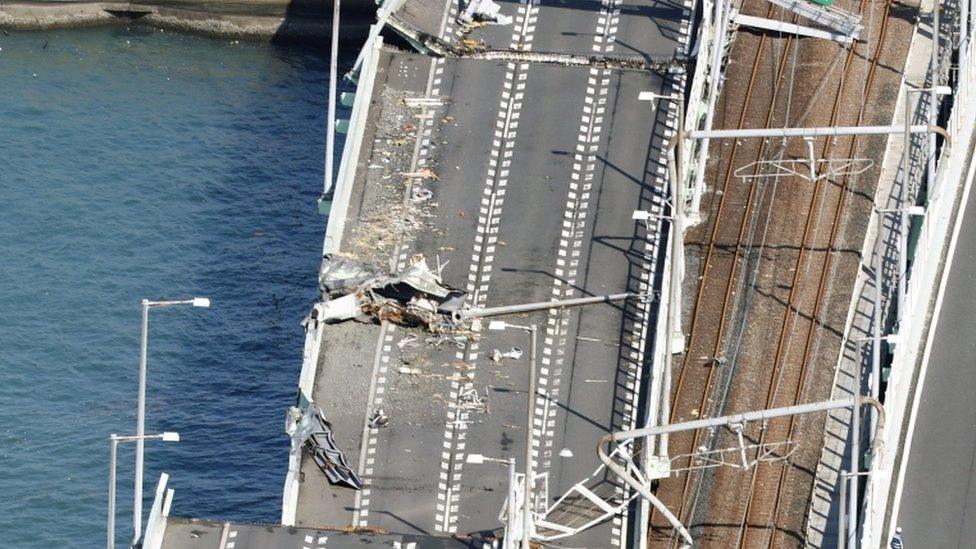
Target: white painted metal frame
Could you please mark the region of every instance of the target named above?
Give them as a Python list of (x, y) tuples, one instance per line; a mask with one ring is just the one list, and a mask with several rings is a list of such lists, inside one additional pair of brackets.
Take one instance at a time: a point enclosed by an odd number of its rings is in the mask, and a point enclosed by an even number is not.
[[(911, 267), (903, 320), (900, 327), (899, 342), (893, 354), (885, 399), (885, 407), (893, 425), (898, 425), (884, 434), (886, 446), (909, 451), (914, 426), (913, 422), (921, 392), (947, 276), (965, 207), (976, 172), (976, 162), (970, 162), (969, 156), (976, 141), (976, 54), (973, 50), (974, 27), (967, 22), (959, 27), (967, 32), (961, 37), (953, 109), (949, 116), (947, 131), (954, 146), (942, 152), (933, 188), (929, 189), (929, 198), (916, 249), (915, 259)], [(895, 470), (895, 455), (872, 462), (872, 472), (876, 482), (869, 485), (865, 498), (865, 525), (862, 541), (863, 546), (880, 546), (893, 535), (898, 509), (898, 499), (908, 457), (902, 457), (900, 469)], [(894, 491), (893, 505), (890, 509), (887, 502)], [(967, 5), (960, 12), (968, 14), (972, 7)], [(901, 426), (907, 423), (908, 428), (903, 437)], [(917, 372), (918, 387), (911, 386)], [(973, 0), (963, 0), (964, 5)]]

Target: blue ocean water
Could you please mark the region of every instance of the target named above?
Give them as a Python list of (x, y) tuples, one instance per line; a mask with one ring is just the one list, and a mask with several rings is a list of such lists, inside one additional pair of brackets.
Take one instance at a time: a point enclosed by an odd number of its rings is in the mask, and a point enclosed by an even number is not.
[[(104, 544), (109, 434), (135, 432), (140, 298), (210, 297), (212, 309), (174, 308), (153, 311), (150, 316), (148, 431), (177, 430), (184, 439), (178, 443), (147, 442), (146, 509), (161, 470), (170, 473), (176, 514), (254, 521), (277, 521), (288, 446), (283, 430), (286, 408), (293, 400), (301, 359), (302, 335), (299, 323), (312, 303), (324, 225), (315, 205), (322, 183), (328, 59), (323, 52), (195, 37), (142, 28), (106, 27), (0, 36), (0, 124), (0, 510), (0, 548), (96, 547)], [(118, 528), (120, 543), (131, 535), (133, 445), (120, 447)]]

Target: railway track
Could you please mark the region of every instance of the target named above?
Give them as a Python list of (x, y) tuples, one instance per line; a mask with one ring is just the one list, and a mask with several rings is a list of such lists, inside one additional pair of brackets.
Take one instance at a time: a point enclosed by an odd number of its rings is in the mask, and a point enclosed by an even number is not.
[[(743, 250), (742, 242), (755, 198), (756, 186), (750, 185), (743, 201), (741, 187), (733, 177), (734, 165), (742, 142), (736, 139), (732, 145), (718, 206), (714, 214), (711, 233), (707, 240), (707, 250), (703, 263), (703, 274), (690, 320), (689, 343), (675, 386), (671, 422), (692, 418), (685, 415), (704, 416), (709, 403), (712, 388), (718, 368), (714, 367), (720, 360), (725, 332), (729, 321), (728, 309), (732, 302), (735, 279)], [(742, 109), (738, 121), (738, 127), (743, 127), (750, 113), (751, 98), (761, 66), (760, 59), (769, 39), (763, 34), (757, 47), (756, 60), (752, 67)], [(700, 445), (702, 431), (672, 435), (669, 445), (673, 452), (690, 455)], [(688, 496), (695, 473), (687, 472), (682, 475), (683, 484), (680, 498), (676, 501), (664, 497), (665, 504), (676, 510), (683, 522), (688, 514)], [(719, 291), (722, 296), (721, 314), (708, 319), (704, 317), (709, 292)], [(731, 257), (722, 257), (723, 240), (733, 240)], [(726, 217), (730, 211), (734, 214), (737, 206), (743, 211), (737, 222), (728, 223)], [(770, 127), (774, 113), (773, 100), (766, 112), (765, 127)], [(777, 80), (782, 76), (788, 48), (784, 48), (784, 52), (777, 69)], [(678, 467), (691, 467), (693, 463), (690, 457), (686, 463), (672, 463)], [(717, 320), (718, 326), (703, 326), (710, 320)], [(695, 374), (705, 367), (704, 379)], [(666, 524), (656, 525), (653, 515), (651, 525), (667, 528)], [(762, 143), (757, 160), (765, 148)], [(711, 288), (713, 280), (718, 284), (718, 288)], [(770, 6), (767, 17), (774, 11)]]
[[(703, 275), (692, 313), (689, 346), (677, 382), (671, 420), (689, 419), (688, 414), (703, 416), (726, 407), (724, 396), (715, 402), (716, 372), (723, 368), (723, 348), (734, 310), (733, 294), (746, 270), (742, 254), (752, 251), (755, 216), (768, 218), (774, 200), (764, 203), (762, 194), (756, 201), (757, 184), (749, 184), (747, 193), (731, 181), (741, 143), (735, 141), (728, 156), (723, 186), (702, 269)], [(835, 269), (833, 259), (844, 224), (845, 199), (851, 191), (851, 178), (845, 176), (836, 189), (825, 177), (817, 180), (809, 194), (804, 225), (778, 330), (776, 348), (765, 396), (764, 407), (783, 406), (803, 402), (811, 360), (821, 348), (816, 336), (824, 327), (825, 302), (829, 303), (830, 278)], [(795, 532), (796, 525), (783, 520), (782, 508), (789, 470), (794, 468), (787, 460), (757, 464), (750, 473), (732, 469), (716, 470), (711, 485), (740, 485), (743, 474), (750, 476), (744, 502), (730, 506), (743, 510), (735, 521), (709, 520), (726, 528), (737, 526), (736, 547), (775, 547), (801, 544)], [(694, 527), (696, 505), (705, 483), (704, 472), (685, 472), (679, 502), (668, 500), (686, 526)], [(793, 440), (801, 423), (793, 417), (753, 428), (746, 438), (759, 446), (770, 440)], [(838, 125), (852, 70), (865, 64), (856, 62), (859, 44), (848, 48), (841, 81), (834, 96), (827, 125)], [(878, 36), (867, 45), (874, 47), (863, 86), (865, 98), (870, 93), (887, 32), (890, 1), (884, 4)], [(753, 101), (753, 94), (768, 37), (761, 35), (737, 127), (743, 127)], [(720, 316), (712, 331), (702, 317), (714, 313), (714, 298), (709, 302), (710, 282), (725, 279)], [(672, 438), (671, 448), (691, 455), (702, 445), (702, 432)], [(786, 69), (793, 38), (788, 36), (776, 65), (774, 90), (778, 90)], [(716, 253), (722, 236), (737, 233), (730, 261), (717, 261)], [(822, 251), (816, 252), (823, 216), (831, 208), (829, 237)], [(741, 218), (726, 216), (737, 195), (747, 194)], [(766, 113), (766, 128), (773, 122), (778, 96), (773, 91)], [(837, 146), (837, 140), (824, 142), (820, 158), (829, 158)], [(752, 360), (742, 366), (754, 370), (764, 368), (763, 360)], [(799, 356), (794, 356), (793, 342), (798, 335), (803, 341)], [(765, 142), (758, 144), (757, 159), (763, 159), (768, 149)], [(857, 148), (857, 140), (851, 137), (847, 155), (852, 158)], [(865, 116), (865, 102), (861, 102), (856, 121), (860, 124)], [(814, 104), (812, 99), (798, 119), (806, 118)], [(751, 408), (733, 403), (730, 411), (740, 411)], [(695, 376), (698, 365), (708, 368), (704, 375)], [(808, 318), (800, 316), (804, 307), (813, 309)], [(817, 289), (811, 297), (809, 290), (812, 276)], [(686, 462), (673, 464), (678, 467), (693, 465), (691, 456)], [(748, 402), (756, 397), (743, 397), (740, 390), (738, 399)], [(860, 10), (863, 14), (869, 2), (862, 0)], [(696, 402), (698, 408), (688, 409), (687, 402)], [(786, 182), (792, 185), (812, 185), (804, 182)], [(749, 239), (744, 237), (752, 219)], [(731, 541), (723, 534), (723, 547)], [(757, 272), (763, 260), (761, 248)], [(661, 526), (652, 520), (652, 530)], [(735, 499), (726, 497), (726, 506)], [(667, 545), (676, 541), (672, 534)]]
[[(826, 294), (835, 250), (839, 248), (838, 237), (846, 204), (843, 198), (851, 191), (852, 177), (846, 176), (843, 181), (833, 216), (827, 251), (824, 256), (809, 328), (804, 342), (802, 358), (800, 362), (799, 380), (792, 404), (798, 403), (803, 399), (807, 372), (812, 363), (811, 354), (815, 346), (815, 335), (818, 331), (817, 326), (824, 323), (818, 321), (824, 313), (824, 304), (828, 298)], [(788, 461), (774, 464), (760, 464), (755, 468), (749, 494), (754, 494), (760, 469), (767, 471), (771, 469), (778, 471), (772, 475), (776, 478), (776, 489), (771, 510), (763, 514), (761, 506), (753, 506), (757, 499), (754, 495), (750, 495), (747, 508), (740, 532), (740, 547), (752, 547), (748, 542), (750, 533), (755, 533), (757, 529), (748, 527), (749, 523), (767, 525), (759, 529), (767, 539), (766, 547), (777, 546), (778, 533), (788, 530), (788, 526), (781, 529), (781, 501), (786, 485), (787, 474), (791, 467)], [(891, 4), (890, 0), (885, 3), (878, 36), (874, 43), (874, 49), (864, 85), (864, 97), (868, 96), (872, 89), (882, 49), (885, 45)], [(794, 417), (788, 420), (787, 440), (793, 439), (800, 424), (800, 418)], [(856, 45), (849, 50), (845, 66), (844, 82), (848, 80), (850, 67), (857, 51)], [(856, 136), (851, 138), (846, 157), (853, 158), (858, 150)], [(839, 110), (837, 106), (841, 104), (839, 91), (831, 117), (831, 125), (836, 124)], [(828, 158), (836, 142), (829, 140), (824, 146), (823, 157)], [(865, 101), (858, 111), (856, 125), (862, 124), (865, 112)], [(862, 2), (861, 7), (862, 13), (867, 2)], [(765, 522), (764, 517), (772, 518), (771, 522)]]

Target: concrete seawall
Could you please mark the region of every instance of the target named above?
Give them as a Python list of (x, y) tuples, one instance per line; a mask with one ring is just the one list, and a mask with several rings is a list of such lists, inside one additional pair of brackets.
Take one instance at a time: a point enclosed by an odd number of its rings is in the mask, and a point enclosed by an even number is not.
[[(280, 41), (327, 44), (331, 26), (331, 2), (327, 0), (297, 0), (290, 2), (280, 0), (231, 2), (223, 1), (165, 1), (158, 2), (0, 2), (0, 29), (21, 30), (36, 30), (77, 27), (108, 24), (138, 24), (211, 36), (262, 41)], [(360, 40), (367, 34), (375, 6), (371, 0), (346, 0), (343, 5), (342, 39)]]

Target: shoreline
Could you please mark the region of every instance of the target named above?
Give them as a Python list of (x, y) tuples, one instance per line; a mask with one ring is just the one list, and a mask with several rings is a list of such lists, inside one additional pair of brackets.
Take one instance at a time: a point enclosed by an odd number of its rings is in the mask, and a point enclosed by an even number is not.
[[(300, 6), (296, 3), (264, 2), (231, 3), (175, 2), (111, 2), (28, 2), (0, 3), (0, 29), (25, 31), (63, 29), (108, 25), (142, 25), (217, 38), (226, 38), (265, 42), (294, 42), (326, 48), (331, 30), (331, 8), (323, 10), (324, 4)], [(360, 40), (367, 35), (372, 20), (361, 12), (357, 4), (342, 21), (340, 40)]]

